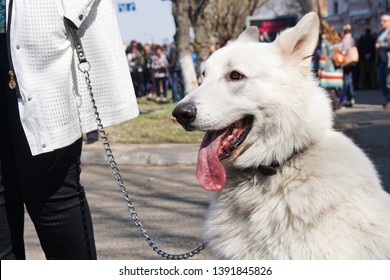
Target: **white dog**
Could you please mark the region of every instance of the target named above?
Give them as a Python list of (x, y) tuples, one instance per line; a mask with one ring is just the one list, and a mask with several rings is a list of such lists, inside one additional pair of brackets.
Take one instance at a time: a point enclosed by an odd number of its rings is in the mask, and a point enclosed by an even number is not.
[(204, 80), (201, 86), (188, 95), (178, 104), (173, 113), (179, 123), (187, 130), (199, 130), (207, 132), (199, 150), (197, 177), (204, 189), (214, 192), (206, 225), (206, 237), (216, 257), (224, 259), (390, 259), (390, 196), (383, 190), (375, 168), (366, 155), (349, 139), (341, 133), (334, 131), (330, 103), (325, 91), (321, 89), (311, 73), (310, 60), (318, 39), (319, 21), (315, 13), (308, 13), (296, 26), (281, 33), (273, 43), (260, 43), (257, 29), (252, 27), (243, 32), (236, 41), (214, 53), (205, 63)]

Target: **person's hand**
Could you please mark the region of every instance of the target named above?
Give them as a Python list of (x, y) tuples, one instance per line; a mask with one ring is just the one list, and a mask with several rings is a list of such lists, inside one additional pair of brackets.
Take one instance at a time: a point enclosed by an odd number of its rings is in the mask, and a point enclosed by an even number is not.
[(378, 44), (377, 42), (375, 45), (375, 48), (379, 48), (380, 46), (379, 42)]

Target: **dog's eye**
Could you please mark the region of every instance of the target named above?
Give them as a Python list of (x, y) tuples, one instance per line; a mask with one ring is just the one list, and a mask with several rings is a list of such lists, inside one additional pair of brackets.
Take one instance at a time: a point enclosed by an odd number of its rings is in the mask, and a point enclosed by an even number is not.
[(201, 74), (202, 74), (203, 77), (205, 77), (205, 70), (203, 70)]
[(245, 78), (245, 76), (237, 71), (233, 71), (229, 74), (231, 75), (229, 76), (231, 80), (243, 80), (241, 79)]

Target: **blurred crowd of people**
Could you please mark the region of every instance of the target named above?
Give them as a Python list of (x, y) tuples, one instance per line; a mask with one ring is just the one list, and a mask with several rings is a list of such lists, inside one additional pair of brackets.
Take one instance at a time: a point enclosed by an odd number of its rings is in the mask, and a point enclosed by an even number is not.
[[(161, 103), (175, 102), (179, 101), (184, 97), (185, 89), (182, 72), (176, 53), (176, 48), (175, 43), (161, 45), (155, 44), (142, 44), (133, 40), (131, 41), (126, 50), (128, 62), (136, 94), (138, 98), (144, 98)], [(191, 53), (195, 69), (198, 73), (199, 61), (194, 47), (192, 43), (187, 47)], [(168, 96), (168, 89), (172, 89), (172, 96)]]
[[(178, 60), (175, 43), (158, 45), (159, 44), (142, 44), (133, 39), (126, 48), (126, 54), (137, 98), (143, 98), (161, 103), (176, 102), (181, 100), (185, 94), (185, 85), (184, 83), (182, 69)], [(187, 48), (191, 55), (192, 61), (194, 65), (194, 69), (199, 83), (201, 82), (201, 76), (200, 61), (194, 44), (190, 42)], [(220, 47), (220, 43), (210, 45), (209, 50), (210, 54)], [(167, 95), (170, 88), (173, 95)]]
[(141, 43), (132, 40), (126, 50), (126, 53), (135, 91), (138, 98), (148, 98), (163, 103), (169, 102), (167, 93), (168, 87), (172, 88), (172, 101), (179, 101), (184, 95), (184, 86), (181, 69), (177, 60), (175, 44), (173, 43), (169, 45), (146, 44), (142, 45)]
[(357, 39), (352, 35), (353, 27), (349, 24), (343, 26), (342, 30), (339, 32), (325, 21), (322, 22), (322, 32), (319, 41), (318, 47), (313, 57), (313, 69), (319, 78), (321, 86), (327, 89), (332, 100), (333, 109), (336, 110), (342, 106), (347, 107), (353, 107), (355, 100), (356, 89), (380, 89), (384, 96), (386, 102), (382, 105), (386, 109), (390, 109), (390, 78), (389, 74), (390, 64), (390, 15), (383, 15), (381, 18), (381, 26), (383, 30), (380, 34), (372, 33), (370, 29), (366, 29), (364, 35)]

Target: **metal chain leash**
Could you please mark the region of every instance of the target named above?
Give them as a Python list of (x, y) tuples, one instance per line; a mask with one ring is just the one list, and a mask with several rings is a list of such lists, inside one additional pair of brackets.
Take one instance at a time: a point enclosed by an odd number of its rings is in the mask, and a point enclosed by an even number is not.
[(162, 257), (173, 260), (177, 260), (186, 259), (194, 256), (200, 253), (201, 250), (205, 249), (207, 242), (204, 242), (193, 249), (187, 252), (178, 254), (172, 254), (167, 252), (162, 249), (152, 240), (147, 231), (144, 227), (130, 198), (127, 192), (123, 181), (118, 168), (104, 129), (102, 122), (99, 115), (94, 96), (92, 89), (89, 71), (91, 67), (89, 61), (79, 62), (78, 68), (84, 75), (85, 80), (91, 101), (97, 125), (97, 127), (106, 156), (106, 157), (114, 175), (114, 177), (122, 193), (129, 212), (131, 216), (132, 220), (149, 245), (156, 253)]

